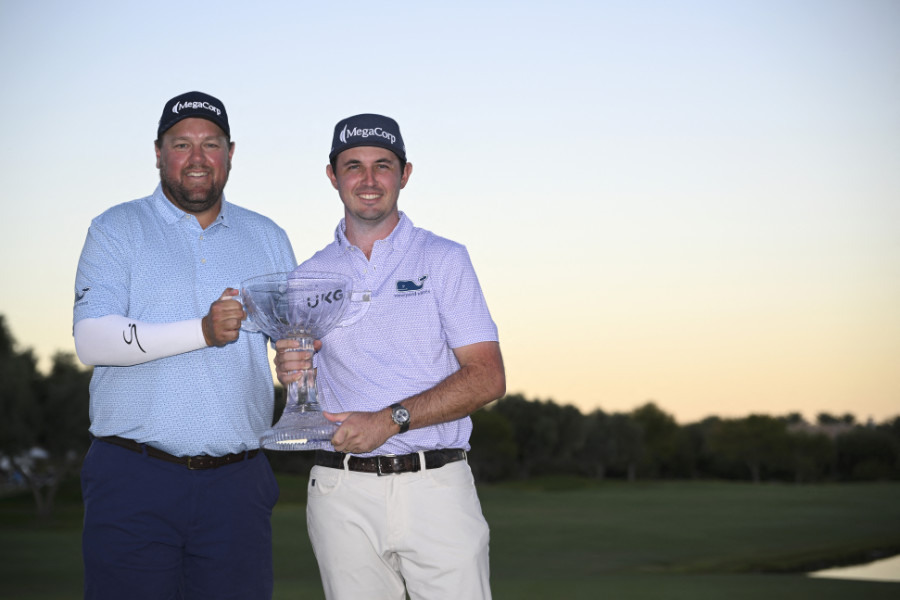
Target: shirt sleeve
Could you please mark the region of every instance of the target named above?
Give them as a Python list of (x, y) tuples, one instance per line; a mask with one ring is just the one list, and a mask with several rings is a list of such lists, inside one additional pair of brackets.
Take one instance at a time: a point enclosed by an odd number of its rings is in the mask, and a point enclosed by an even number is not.
[(447, 341), (451, 348), (457, 348), (475, 343), (487, 341), (499, 341), (497, 326), (491, 316), (481, 287), (468, 253), (464, 246), (457, 245), (443, 257), (444, 263), (439, 270), (444, 273), (440, 283), (439, 306), (441, 322)]
[(130, 265), (135, 242), (128, 243), (127, 233), (116, 235), (118, 227), (104, 227), (99, 217), (90, 225), (80, 258), (76, 274), (73, 319), (77, 323), (80, 319), (100, 317), (107, 315), (124, 315), (128, 313), (129, 286), (131, 278)]

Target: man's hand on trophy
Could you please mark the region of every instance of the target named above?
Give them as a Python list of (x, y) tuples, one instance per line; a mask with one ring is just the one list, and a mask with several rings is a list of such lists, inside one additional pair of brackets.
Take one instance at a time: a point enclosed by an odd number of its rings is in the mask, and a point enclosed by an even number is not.
[[(300, 344), (296, 339), (282, 339), (275, 342), (276, 354), (274, 361), (277, 379), (284, 386), (299, 379), (303, 370), (312, 369), (312, 352), (306, 351), (298, 351)], [(314, 351), (319, 351), (322, 346), (321, 340), (314, 340), (313, 345)]]
[(378, 412), (355, 412), (335, 413), (323, 412), (324, 416), (331, 422), (340, 424), (331, 441), (335, 450), (339, 452), (358, 454), (370, 452), (384, 444), (390, 437), (396, 433), (396, 427), (390, 417), (390, 411), (386, 409)]
[(234, 297), (238, 295), (238, 290), (231, 288), (226, 288), (220, 298), (211, 304), (209, 313), (202, 320), (202, 329), (204, 337), (208, 346), (223, 346), (236, 340), (238, 337), (242, 321), (246, 317), (242, 305)]

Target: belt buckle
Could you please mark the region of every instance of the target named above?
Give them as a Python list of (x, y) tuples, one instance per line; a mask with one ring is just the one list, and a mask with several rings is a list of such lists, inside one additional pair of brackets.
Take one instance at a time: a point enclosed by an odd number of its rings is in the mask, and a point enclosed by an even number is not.
[(389, 475), (394, 474), (393, 469), (390, 473), (382, 472), (382, 459), (392, 460), (396, 455), (391, 454), (389, 455), (379, 455), (376, 457), (377, 471), (377, 475), (380, 477), (385, 475)]
[(187, 468), (190, 470), (200, 470), (203, 468), (200, 466), (194, 466), (192, 461), (195, 457), (191, 456), (187, 456)]

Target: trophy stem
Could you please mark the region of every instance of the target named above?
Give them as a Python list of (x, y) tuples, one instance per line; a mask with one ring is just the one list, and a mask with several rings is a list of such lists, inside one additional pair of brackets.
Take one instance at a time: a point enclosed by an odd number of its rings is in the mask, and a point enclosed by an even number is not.
[[(263, 448), (271, 450), (302, 450), (331, 449), (330, 439), (338, 426), (325, 418), (317, 399), (316, 368), (301, 370), (299, 379), (288, 384), (285, 409), (276, 425), (262, 436), (261, 441)], [(312, 351), (312, 338), (295, 338), (302, 344), (297, 350)]]
[[(285, 411), (295, 412), (299, 410), (299, 405), (305, 405), (311, 402), (318, 406), (317, 399), (317, 393), (315, 379), (316, 373), (316, 369), (300, 370), (300, 376), (296, 381), (288, 383), (286, 404)], [(296, 336), (291, 338), (299, 343), (299, 347), (289, 351), (304, 351), (312, 354), (314, 351), (312, 338), (308, 336)]]
[(295, 381), (288, 383), (288, 399), (286, 403), (285, 411), (298, 412), (321, 412), (321, 408), (317, 399), (316, 374), (316, 369), (300, 370), (300, 377)]

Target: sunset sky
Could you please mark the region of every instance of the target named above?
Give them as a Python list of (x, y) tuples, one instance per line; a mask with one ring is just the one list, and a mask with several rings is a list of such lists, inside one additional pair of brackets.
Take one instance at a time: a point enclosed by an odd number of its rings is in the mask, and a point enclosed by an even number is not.
[(900, 3), (895, 0), (578, 1), (413, 3), (40, 1), (0, 0), (0, 182), (4, 215), (0, 222), (0, 310), (21, 348), (33, 348), (45, 368), (54, 351), (75, 351), (71, 335), (75, 269), (91, 218), (113, 205), (150, 194), (159, 180), (152, 145), (164, 101), (184, 91), (199, 89), (224, 100), (237, 148), (226, 198), (275, 219), (288, 233), (300, 261), (330, 241), (343, 209), (324, 173), (333, 126), (341, 118), (361, 112), (385, 113), (399, 121), (414, 172), (399, 202), (414, 224), (467, 245), (499, 329), (509, 392), (574, 405), (584, 410), (628, 411), (651, 400), (683, 424), (713, 415), (853, 413), (861, 421), (900, 416)]

